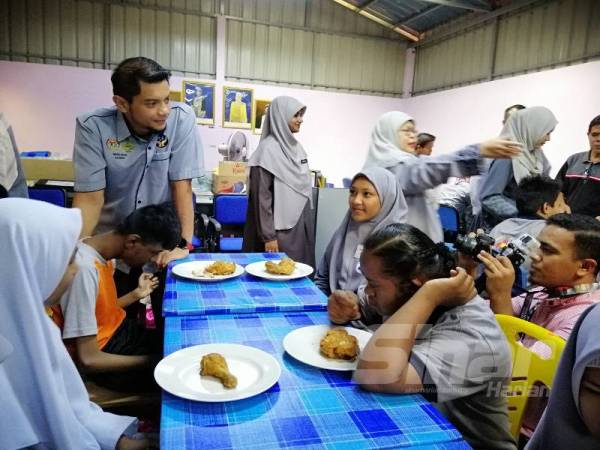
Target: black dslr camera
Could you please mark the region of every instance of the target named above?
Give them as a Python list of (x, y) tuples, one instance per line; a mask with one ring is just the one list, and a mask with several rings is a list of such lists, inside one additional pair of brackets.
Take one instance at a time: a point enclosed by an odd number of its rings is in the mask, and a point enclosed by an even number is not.
[(492, 254), (492, 248), (495, 242), (494, 238), (488, 235), (482, 234), (477, 236), (461, 235), (457, 236), (455, 243), (455, 247), (457, 251), (474, 259), (477, 260), (477, 256), (482, 250)]

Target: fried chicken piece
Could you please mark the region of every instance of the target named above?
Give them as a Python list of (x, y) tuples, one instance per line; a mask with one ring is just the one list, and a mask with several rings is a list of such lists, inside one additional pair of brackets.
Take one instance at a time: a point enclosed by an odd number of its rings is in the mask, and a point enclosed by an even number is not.
[(210, 274), (217, 276), (221, 276), (233, 274), (235, 271), (236, 265), (234, 262), (222, 261), (218, 260), (204, 269), (204, 272)]
[(359, 353), (358, 339), (351, 335), (343, 328), (336, 328), (327, 332), (327, 334), (320, 340), (320, 352), (325, 356), (332, 359), (355, 360)]
[(266, 271), (271, 274), (280, 275), (290, 275), (295, 271), (296, 263), (292, 259), (285, 257), (278, 263), (274, 263), (268, 260), (265, 264)]
[(237, 378), (229, 372), (229, 369), (226, 361), (224, 357), (217, 353), (210, 353), (202, 357), (200, 374), (204, 376), (212, 376), (218, 378), (226, 388), (235, 388), (237, 385)]

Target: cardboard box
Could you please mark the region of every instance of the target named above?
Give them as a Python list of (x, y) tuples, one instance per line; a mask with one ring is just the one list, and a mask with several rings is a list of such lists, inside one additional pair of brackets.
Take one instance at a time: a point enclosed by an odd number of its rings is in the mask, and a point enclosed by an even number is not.
[(74, 170), (73, 161), (69, 160), (42, 158), (21, 158), (21, 161), (25, 175), (27, 180), (49, 180), (70, 181), (74, 181)]
[(216, 194), (232, 193), (233, 194), (243, 194), (247, 193), (247, 177), (245, 173), (241, 175), (227, 175), (215, 174), (213, 177), (213, 193)]
[(220, 161), (219, 164), (217, 174), (221, 176), (240, 176), (242, 175), (246, 176), (247, 170), (247, 163), (242, 161)]

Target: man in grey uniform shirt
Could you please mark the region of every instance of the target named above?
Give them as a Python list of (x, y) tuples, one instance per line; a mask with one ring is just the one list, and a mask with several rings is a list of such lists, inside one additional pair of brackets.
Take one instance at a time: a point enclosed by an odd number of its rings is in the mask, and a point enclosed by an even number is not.
[(134, 210), (147, 205), (172, 201), (181, 223), (182, 239), (180, 246), (172, 251), (164, 251), (157, 260), (159, 266), (165, 266), (169, 261), (187, 256), (191, 247), (194, 219), (191, 179), (200, 176), (203, 164), (201, 143), (197, 133), (194, 113), (188, 106), (180, 103), (169, 104), (169, 82), (170, 72), (154, 61), (143, 57), (137, 57), (123, 60), (111, 75), (114, 107), (102, 108), (77, 117), (74, 152), (75, 178), (75, 192), (73, 206), (82, 209), (83, 224), (82, 237), (112, 229)]

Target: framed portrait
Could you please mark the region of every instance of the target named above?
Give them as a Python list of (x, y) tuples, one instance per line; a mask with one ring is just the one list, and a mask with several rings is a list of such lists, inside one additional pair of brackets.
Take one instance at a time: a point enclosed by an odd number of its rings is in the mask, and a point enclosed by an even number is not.
[(260, 135), (262, 132), (262, 125), (268, 111), (268, 108), (272, 100), (256, 99), (254, 103), (253, 124), (253, 133)]
[(223, 128), (231, 128), (252, 129), (253, 102), (253, 89), (229, 87), (225, 86), (223, 89)]
[(215, 85), (213, 84), (194, 81), (184, 80), (183, 83), (183, 93), (184, 97), (183, 101), (193, 109), (196, 116), (196, 123), (204, 125), (214, 125), (215, 121)]

